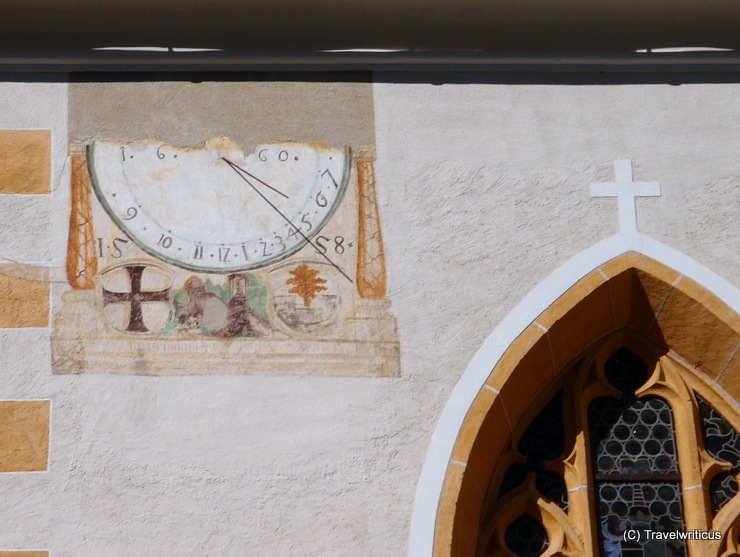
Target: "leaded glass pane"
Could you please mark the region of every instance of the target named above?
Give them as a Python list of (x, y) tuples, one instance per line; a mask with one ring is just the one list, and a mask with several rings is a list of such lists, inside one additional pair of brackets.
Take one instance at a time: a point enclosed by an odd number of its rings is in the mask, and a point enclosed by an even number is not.
[(536, 485), (539, 492), (548, 499), (556, 503), (564, 512), (568, 513), (568, 496), (567, 487), (564, 480), (559, 476), (550, 472), (543, 472), (537, 476)]
[(560, 392), (548, 403), (532, 422), (521, 439), (518, 445), (519, 452), (526, 457), (530, 465), (537, 466), (544, 460), (551, 460), (561, 455), (564, 440), (562, 406), (562, 392)]
[(502, 480), (499, 492), (500, 496), (523, 484), (528, 474), (534, 472), (536, 479), (536, 487), (543, 496), (555, 502), (562, 509), (567, 513), (568, 505), (567, 490), (563, 479), (555, 474), (542, 472), (542, 465), (544, 461), (558, 458), (562, 454), (564, 443), (563, 412), (562, 407), (562, 391), (551, 400), (535, 418), (525, 432), (518, 444), (518, 450), (527, 459), (525, 464), (515, 463), (508, 468)]
[(498, 496), (501, 497), (513, 489), (524, 483), (525, 480), (530, 468), (526, 465), (515, 463), (508, 468), (502, 480)]
[[(685, 531), (682, 508), (681, 488), (679, 482), (597, 482), (598, 513), (600, 523), (601, 555), (608, 557), (626, 556), (675, 557), (687, 555), (685, 541), (675, 540), (648, 540), (645, 531), (664, 532)], [(636, 530), (642, 532), (637, 541), (626, 541), (624, 534), (626, 530)]]
[(539, 557), (547, 548), (549, 543), (546, 531), (537, 521), (526, 515), (523, 515), (513, 521), (507, 529), (505, 535), (506, 546), (519, 557)]
[(634, 392), (644, 383), (647, 378), (647, 371), (644, 363), (635, 354), (624, 348), (620, 348), (607, 361), (605, 365), (605, 376), (610, 383), (623, 392)]
[(686, 555), (685, 541), (648, 539), (644, 534), (634, 541), (626, 540), (624, 534), (626, 530), (671, 532), (684, 530), (682, 499), (672, 411), (665, 401), (656, 397), (637, 399), (634, 392), (646, 381), (647, 371), (642, 361), (629, 351), (621, 349), (609, 358), (605, 367), (607, 379), (623, 393), (621, 399), (601, 398), (589, 404), (588, 415), (592, 457), (596, 482), (596, 495), (600, 525), (599, 535), (602, 555), (609, 557), (645, 556), (677, 557)]
[(731, 472), (725, 472), (714, 477), (710, 483), (710, 492), (713, 510), (715, 514), (738, 493), (738, 483), (735, 475)]
[(699, 405), (702, 421), (702, 429), (705, 447), (711, 456), (718, 460), (731, 463), (732, 469), (715, 477), (710, 484), (711, 495), (713, 510), (716, 513), (730, 500), (738, 493), (738, 487), (737, 476), (740, 471), (740, 435), (721, 414), (697, 393), (696, 398)]
[(589, 406), (589, 418), (595, 467), (598, 474), (659, 474), (678, 473), (678, 463), (676, 454), (672, 413), (666, 402), (657, 398), (649, 398), (637, 400), (632, 397), (626, 397), (620, 400), (601, 398)]

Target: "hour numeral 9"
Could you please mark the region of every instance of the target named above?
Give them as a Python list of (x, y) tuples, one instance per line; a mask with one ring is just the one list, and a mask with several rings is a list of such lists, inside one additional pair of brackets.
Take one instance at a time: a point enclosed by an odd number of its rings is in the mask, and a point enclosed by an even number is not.
[(134, 218), (138, 215), (138, 210), (134, 207), (129, 207), (126, 212), (127, 216), (122, 218), (122, 220), (129, 221), (127, 220), (131, 220)]

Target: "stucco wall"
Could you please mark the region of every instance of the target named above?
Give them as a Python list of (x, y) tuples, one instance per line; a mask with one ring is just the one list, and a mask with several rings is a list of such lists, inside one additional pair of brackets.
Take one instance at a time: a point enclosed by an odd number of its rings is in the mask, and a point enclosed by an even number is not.
[[(88, 375), (62, 376), (50, 373), (50, 328), (0, 330), (0, 399), (52, 399), (49, 472), (0, 474), (0, 549), (49, 549), (54, 556), (111, 555), (237, 555), (376, 556), (405, 555), (416, 486), (432, 432), (451, 391), (485, 338), (528, 292), (575, 254), (618, 232), (617, 200), (590, 197), (590, 182), (613, 182), (615, 159), (632, 159), (635, 181), (660, 181), (663, 196), (636, 200), (638, 229), (694, 258), (740, 287), (740, 239), (733, 224), (740, 212), (737, 85), (544, 85), (396, 83), (392, 75), (378, 75), (372, 87), (377, 183), (391, 300), (401, 344), (400, 378), (360, 378), (232, 376), (162, 377)], [(66, 84), (0, 83), (0, 127), (54, 129), (54, 196), (0, 199), (4, 225), (0, 237), (0, 257), (61, 267), (68, 205), (62, 169), (65, 154), (67, 91)], [(151, 89), (153, 85), (132, 83), (127, 90)], [(332, 84), (314, 84), (318, 95)], [(76, 123), (88, 116), (77, 112)]]

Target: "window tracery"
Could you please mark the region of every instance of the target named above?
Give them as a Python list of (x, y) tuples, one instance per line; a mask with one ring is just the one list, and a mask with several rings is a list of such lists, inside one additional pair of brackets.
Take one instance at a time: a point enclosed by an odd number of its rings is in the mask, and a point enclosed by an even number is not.
[[(699, 373), (643, 338), (626, 333), (605, 341), (551, 385), (538, 413), (513, 425), (509, 448), (499, 458), (486, 491), (476, 554), (480, 557), (526, 557), (580, 555), (628, 556), (658, 555), (676, 557), (690, 555), (728, 557), (740, 551), (740, 499), (737, 482), (740, 477), (740, 418), (736, 407), (723, 398)], [(639, 543), (625, 541), (623, 533), (627, 528), (668, 532), (698, 530), (722, 532), (722, 540), (647, 540), (645, 535)]]
[(738, 476), (740, 472), (740, 436), (737, 430), (733, 428), (727, 420), (700, 395), (695, 394), (699, 406), (702, 422), (702, 431), (705, 446), (710, 455), (719, 461), (729, 464), (731, 468), (715, 476), (710, 483), (710, 493), (712, 501), (713, 511), (716, 514), (731, 500), (738, 494)]

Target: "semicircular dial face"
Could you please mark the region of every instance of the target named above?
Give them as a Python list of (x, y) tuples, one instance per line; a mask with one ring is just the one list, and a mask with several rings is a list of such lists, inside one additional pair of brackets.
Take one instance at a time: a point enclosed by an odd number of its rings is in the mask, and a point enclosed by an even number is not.
[(254, 269), (274, 263), (300, 250), (329, 220), (342, 200), (349, 178), (350, 152), (312, 144), (288, 143), (270, 143), (261, 145), (251, 154), (245, 156), (238, 146), (224, 138), (211, 139), (203, 149), (180, 149), (150, 140), (129, 143), (95, 140), (88, 145), (88, 165), (95, 193), (110, 217), (139, 247), (158, 259), (190, 270), (223, 273)]

